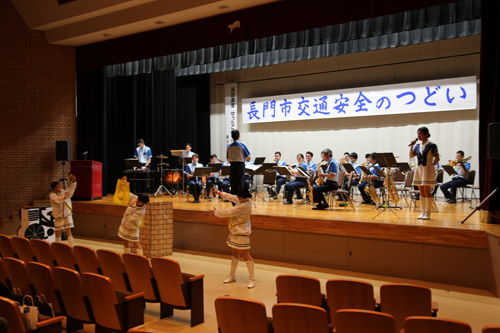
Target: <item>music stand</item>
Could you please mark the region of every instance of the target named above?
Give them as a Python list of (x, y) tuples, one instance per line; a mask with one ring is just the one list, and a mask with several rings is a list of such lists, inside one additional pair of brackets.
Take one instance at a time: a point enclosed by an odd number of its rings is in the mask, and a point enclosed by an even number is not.
[(130, 169), (139, 168), (139, 169), (141, 168), (141, 164), (137, 158), (131, 158), (129, 159), (124, 159), (126, 166)]
[(398, 167), (400, 171), (404, 174), (412, 170), (410, 166), (407, 162), (398, 162)]
[(163, 168), (164, 164), (169, 165), (165, 163), (163, 163), (163, 159), (167, 159), (169, 157), (161, 155), (157, 156), (155, 156), (155, 158), (159, 158), (161, 162), (160, 165), (160, 185), (156, 192), (152, 195), (156, 198), (158, 196), (158, 192), (160, 195), (164, 195), (165, 194), (164, 191), (171, 195), (171, 197), (173, 197), (172, 193), (163, 185)]
[[(393, 153), (373, 153), (381, 169), (375, 167), (379, 175), (382, 168), (387, 168), (385, 178), (389, 177), (391, 176), (390, 171), (390, 167), (395, 167), (393, 168), (399, 167), (398, 163), (395, 158)], [(390, 202), (389, 193), (387, 193), (387, 199), (385, 191), (383, 193), (383, 202), (380, 206), (379, 204), (376, 209), (382, 209), (382, 211), (373, 218), (375, 218), (381, 214), (387, 211), (392, 212), (399, 220), (399, 216), (392, 210), (397, 209), (402, 210), (402, 207), (396, 206), (391, 206)], [(389, 191), (389, 189), (386, 190)]]
[[(193, 176), (198, 177), (208, 176), (212, 172), (212, 168), (210, 167), (196, 167), (194, 173), (193, 171)], [(205, 198), (204, 199), (205, 201)]]
[[(306, 177), (307, 181), (309, 181), (309, 179), (311, 175), (302, 167), (301, 166), (297, 166), (296, 169), (302, 176)], [(303, 197), (301, 203), (297, 204), (292, 208), (295, 208), (301, 206), (307, 203), (307, 201), (305, 197)], [(310, 205), (314, 205), (314, 202), (309, 202)], [(309, 187), (309, 183), (308, 183), (307, 188)], [(312, 188), (312, 183), (311, 186)], [(306, 196), (307, 198), (307, 193)]]
[(343, 166), (347, 173), (352, 173), (352, 172), (356, 173), (356, 171), (352, 165), (353, 164), (347, 163), (342, 163)]
[(263, 164), (266, 158), (264, 157), (256, 157), (254, 163), (256, 165), (258, 165)]
[(279, 166), (274, 166), (273, 168), (276, 170), (279, 175), (284, 176), (292, 175), (292, 174), (288, 168), (289, 167)]

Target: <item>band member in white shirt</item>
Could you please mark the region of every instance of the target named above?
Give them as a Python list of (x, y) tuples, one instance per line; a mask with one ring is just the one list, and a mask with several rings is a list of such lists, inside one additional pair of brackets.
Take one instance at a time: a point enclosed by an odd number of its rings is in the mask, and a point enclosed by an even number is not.
[(195, 204), (200, 202), (199, 197), (202, 192), (203, 184), (202, 177), (197, 177), (193, 175), (195, 171), (196, 167), (203, 167), (202, 163), (198, 163), (199, 158), (199, 154), (192, 154), (192, 163), (188, 164), (185, 168), (186, 178), (187, 176), (188, 181), (187, 183), (192, 195), (193, 195)]

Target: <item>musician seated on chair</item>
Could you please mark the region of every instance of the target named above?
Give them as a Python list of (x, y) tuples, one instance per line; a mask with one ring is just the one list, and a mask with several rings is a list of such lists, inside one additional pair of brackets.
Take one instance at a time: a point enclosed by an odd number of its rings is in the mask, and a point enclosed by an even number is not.
[(188, 180), (187, 183), (191, 194), (193, 195), (195, 204), (200, 202), (199, 197), (202, 192), (203, 184), (202, 177), (197, 177), (193, 175), (195, 171), (196, 167), (203, 167), (202, 163), (198, 163), (199, 159), (199, 154), (192, 154), (192, 163), (188, 164), (185, 168), (186, 176)]
[(300, 189), (308, 186), (307, 177), (303, 176), (298, 170), (298, 167), (302, 167), (306, 171), (308, 170), (308, 166), (304, 159), (304, 155), (300, 153), (297, 156), (297, 164), (295, 167), (289, 166), (288, 167), (293, 175), (295, 176), (295, 180), (290, 182), (285, 185), (286, 200), (285, 200), (284, 204), (293, 204), (293, 194), (295, 190), (297, 200), (303, 200), (302, 195)]
[[(372, 174), (369, 178), (371, 182), (375, 188), (378, 188), (383, 186), (383, 180), (379, 175), (375, 168), (376, 167), (380, 169), (380, 167), (374, 155), (375, 154), (370, 154), (370, 165), (371, 165), (369, 169)], [(375, 204), (368, 193), (365, 192), (365, 187), (369, 184), (366, 180), (357, 186), (363, 198), (363, 204)]]
[(184, 151), (183, 149), (182, 152), (181, 157), (183, 158), (188, 157), (192, 157), (194, 154), (194, 152), (192, 152), (192, 145), (189, 143), (187, 143)]
[[(248, 190), (250, 191), (250, 188), (253, 183), (254, 176), (249, 174), (247, 169), (246, 171), (245, 169), (244, 182), (244, 187)], [(247, 156), (244, 163), (246, 164), (244, 165), (254, 165), (254, 160), (250, 158), (252, 157), (250, 156), (251, 155)]]
[[(356, 172), (353, 175), (351, 186), (357, 186), (359, 183), (360, 176), (362, 172), (357, 161), (358, 157), (357, 153), (354, 152), (349, 155), (349, 163), (352, 165)], [(344, 182), (344, 189), (347, 189), (348, 177), (349, 175), (350, 177), (350, 173), (346, 173), (345, 175)]]
[[(209, 199), (209, 195), (211, 192), (211, 188), (215, 185), (219, 186), (218, 187), (219, 191), (222, 190), (222, 182), (219, 177), (220, 173), (220, 169), (219, 172), (214, 172), (210, 173), (209, 177), (207, 177), (206, 182), (206, 195), (207, 193), (206, 199)], [(217, 163), (217, 155), (213, 153), (210, 157), (210, 162), (208, 163)], [(215, 197), (215, 194), (212, 195)]]
[(313, 187), (313, 201), (319, 204), (311, 209), (315, 210), (323, 210), (329, 207), (329, 206), (324, 196), (323, 192), (327, 192), (338, 189), (338, 172), (336, 160), (332, 158), (332, 151), (327, 148), (322, 151), (321, 155), (323, 160), (322, 164), (326, 165), (326, 170), (323, 169), (321, 164), (318, 170), (318, 177), (322, 179), (324, 184)]
[[(282, 175), (277, 175), (276, 180), (276, 184), (277, 194), (272, 188), (268, 188), (269, 195), (273, 197), (275, 199), (277, 199), (277, 195), (279, 195), (281, 188), (286, 182), (286, 176)], [(281, 152), (277, 151), (275, 153), (275, 161), (278, 167), (279, 166), (286, 166), (286, 162), (281, 159)]]
[[(456, 196), (457, 188), (461, 187), (465, 187), (467, 184), (466, 177), (467, 173), (470, 168), (470, 163), (465, 162), (465, 170), (461, 162), (464, 158), (464, 152), (460, 150), (456, 154), (456, 161), (458, 162), (454, 169), (457, 173), (452, 176), (452, 180), (448, 182), (441, 185), (440, 188), (445, 196), (448, 203), (456, 203)], [(451, 192), (449, 191), (451, 188)]]

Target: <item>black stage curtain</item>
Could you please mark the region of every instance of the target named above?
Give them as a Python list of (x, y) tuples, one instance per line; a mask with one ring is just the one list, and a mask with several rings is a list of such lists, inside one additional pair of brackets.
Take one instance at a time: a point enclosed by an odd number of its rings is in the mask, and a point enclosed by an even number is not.
[[(500, 106), (500, 21), (498, 18), (497, 2), (491, 1), (483, 1), (482, 14), (481, 59), (480, 100), (479, 142), (480, 164), (480, 194), (481, 200), (485, 199), (496, 187), (500, 187), (500, 160), (492, 160), (488, 158), (488, 144), (499, 145), (499, 142), (488, 142), (487, 128), (489, 123), (500, 122), (499, 110)], [(491, 211), (500, 211), (500, 193), (498, 193), (482, 208)]]
[[(114, 192), (117, 179), (123, 177), (126, 167), (123, 159), (133, 157), (137, 140), (142, 138), (152, 150), (153, 156), (162, 154), (170, 157), (165, 162), (170, 164), (170, 168), (177, 167), (177, 159), (171, 156), (170, 151), (184, 148), (187, 141), (194, 145), (192, 150), (200, 154), (202, 163), (206, 163), (210, 154), (210, 120), (209, 79), (208, 75), (176, 78), (173, 71), (166, 71), (130, 76), (107, 77), (104, 68), (77, 72), (77, 106), (78, 118), (77, 122), (78, 138), (77, 148), (78, 156), (89, 150), (88, 159), (103, 162), (103, 195)], [(161, 160), (153, 157), (152, 163), (154, 171)], [(157, 174), (154, 190), (159, 186), (159, 174)]]

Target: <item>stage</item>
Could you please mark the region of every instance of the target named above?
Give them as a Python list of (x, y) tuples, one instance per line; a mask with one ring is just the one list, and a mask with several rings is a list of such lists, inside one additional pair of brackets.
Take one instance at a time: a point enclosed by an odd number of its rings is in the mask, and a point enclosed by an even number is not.
[[(460, 223), (472, 210), (469, 203), (454, 205), (443, 203), (438, 198), (436, 206), (439, 212), (433, 212), (430, 220), (420, 220), (416, 218), (421, 213), (418, 200), (416, 210), (409, 209), (403, 199), (399, 203), (403, 210), (387, 211), (374, 218), (379, 212), (372, 206), (354, 204), (356, 209), (335, 206), (323, 211), (312, 210), (312, 205), (284, 205), (276, 200), (265, 202), (258, 197), (252, 210), (251, 254), (254, 258), (309, 265), (457, 285), (488, 290), (497, 296), (500, 289), (500, 225), (480, 223), (479, 210), (464, 225)], [(177, 195), (172, 198), (168, 196), (150, 197), (153, 202), (172, 201), (174, 210), (174, 248), (224, 254), (230, 254), (225, 242), (228, 233), (227, 220), (208, 216), (208, 212), (214, 208), (228, 208), (232, 205), (213, 198), (195, 204), (191, 195), (188, 202), (184, 196)], [(109, 195), (101, 200), (91, 201), (74, 201), (75, 235), (113, 241), (120, 240), (115, 235), (125, 208), (112, 203), (113, 196)]]

